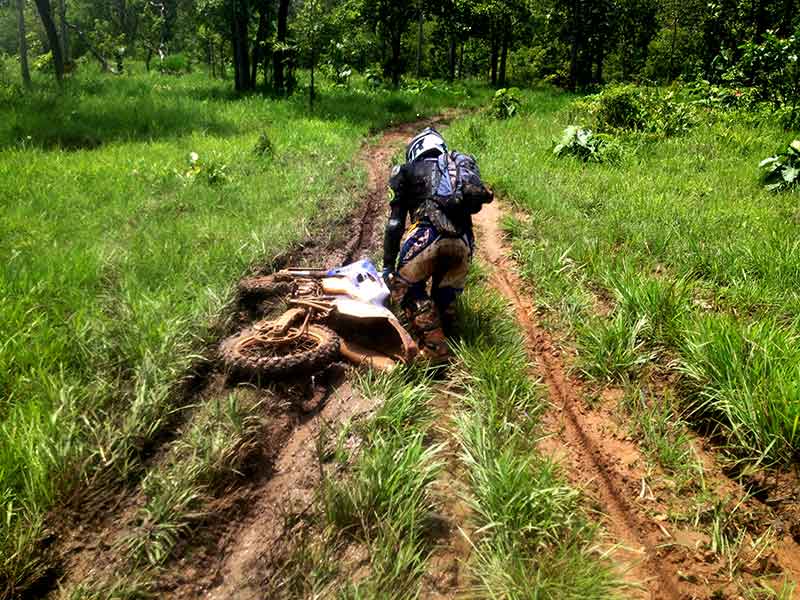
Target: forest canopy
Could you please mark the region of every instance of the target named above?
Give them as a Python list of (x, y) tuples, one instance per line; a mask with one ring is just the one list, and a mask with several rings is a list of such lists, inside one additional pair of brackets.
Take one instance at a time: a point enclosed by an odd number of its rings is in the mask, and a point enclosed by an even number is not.
[(669, 82), (679, 78), (760, 88), (765, 93), (784, 97), (796, 90), (797, 78), (799, 0), (507, 0), (416, 2), (373, 0), (0, 0), (0, 53), (17, 58), (24, 85), (30, 85), (29, 70), (51, 71), (59, 81), (85, 62), (97, 62), (104, 72), (122, 73), (131, 59), (143, 61), (147, 69), (178, 74), (204, 62), (214, 77), (230, 77), (237, 91), (264, 89), (286, 95), (296, 87), (296, 69), (322, 70), (335, 81), (344, 85), (355, 70), (374, 82), (398, 85), (403, 77), (457, 78), (480, 77), (497, 86), (534, 84), (543, 81), (576, 91), (611, 81)]

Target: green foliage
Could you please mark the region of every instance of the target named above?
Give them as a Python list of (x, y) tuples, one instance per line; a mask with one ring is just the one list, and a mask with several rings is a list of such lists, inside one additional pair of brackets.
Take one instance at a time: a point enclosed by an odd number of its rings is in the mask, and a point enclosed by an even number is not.
[(8, 61), (4, 55), (0, 54), (0, 104), (10, 104), (18, 100), (22, 93), (21, 86), (14, 75), (11, 72), (10, 61)]
[(364, 395), (380, 402), (376, 416), (358, 427), (360, 451), (352, 460), (352, 464), (343, 476), (327, 478), (323, 483), (321, 494), (322, 508), (326, 525), (334, 529), (336, 537), (353, 538), (369, 545), (370, 575), (345, 589), (344, 597), (385, 597), (399, 600), (414, 596), (432, 548), (426, 534), (430, 527), (434, 507), (431, 487), (443, 465), (441, 458), (442, 446), (428, 444), (428, 431), (431, 421), (430, 403), (433, 393), (430, 379), (423, 371), (400, 369), (389, 374), (378, 375), (370, 373), (360, 378), (359, 385)]
[(642, 318), (631, 324), (621, 313), (608, 320), (597, 319), (586, 322), (579, 327), (579, 356), (578, 367), (584, 375), (593, 379), (623, 383), (638, 375), (644, 366), (655, 358), (653, 353), (647, 349), (644, 334), (649, 325), (647, 318)]
[[(795, 194), (771, 195), (752, 175), (755, 166), (784, 134), (774, 119), (745, 120), (738, 111), (697, 113), (700, 124), (677, 139), (628, 134), (623, 138), (637, 157), (614, 168), (583, 169), (577, 178), (574, 163), (539, 160), (561, 130), (557, 116), (574, 99), (566, 94), (554, 98), (540, 91), (529, 93), (531, 110), (513, 124), (489, 120), (484, 123), (488, 144), (481, 154), (482, 171), (519, 208), (531, 215), (509, 228), (524, 277), (536, 287), (538, 307), (546, 318), (577, 336), (580, 369), (595, 379), (623, 381), (654, 376), (660, 381), (680, 377), (676, 392), (678, 408), (688, 422), (714, 428), (738, 459), (790, 461), (800, 447), (792, 370), (794, 339), (799, 335), (797, 281), (800, 250), (795, 236), (797, 206)], [(468, 123), (450, 130), (464, 140)]]
[(264, 157), (270, 157), (274, 155), (274, 146), (269, 136), (269, 132), (263, 131), (259, 135), (258, 140), (254, 148), (254, 152), (257, 156)]
[(589, 109), (594, 115), (600, 128), (611, 130), (644, 130), (648, 120), (648, 113), (644, 96), (641, 89), (633, 85), (612, 85), (606, 87), (602, 92), (595, 96)]
[(461, 315), (464, 332), (463, 341), (456, 347), (457, 363), (456, 379), (463, 391), (459, 398), (459, 411), (455, 419), (456, 433), (469, 490), (467, 498), (475, 521), (470, 540), (474, 551), (469, 564), (475, 580), (474, 593), (479, 596), (513, 598), (612, 598), (618, 585), (609, 565), (590, 550), (596, 532), (582, 510), (580, 493), (565, 483), (555, 462), (540, 457), (536, 449), (537, 417), (544, 405), (537, 384), (531, 381), (526, 351), (520, 334), (503, 300), (480, 281), (480, 273), (474, 273), (461, 306)]
[(498, 119), (508, 119), (518, 114), (521, 106), (521, 101), (519, 97), (519, 89), (513, 88), (504, 88), (498, 89), (495, 93), (489, 108), (489, 114)]
[(188, 56), (182, 53), (168, 55), (157, 63), (157, 68), (160, 73), (167, 75), (179, 75), (191, 72), (192, 69), (190, 60)]
[(766, 189), (772, 191), (778, 191), (794, 189), (800, 182), (800, 140), (794, 140), (785, 151), (764, 159), (759, 163), (759, 167), (763, 170), (762, 180)]
[(673, 92), (663, 93), (658, 90), (648, 89), (628, 84), (629, 85), (609, 85), (598, 94), (576, 101), (572, 108), (572, 113), (589, 117), (597, 130), (604, 132), (647, 132), (671, 136), (685, 133), (695, 125), (696, 118), (691, 104), (678, 100)]
[(778, 105), (786, 103), (795, 104), (800, 88), (800, 65), (798, 57), (800, 53), (800, 37), (793, 35), (786, 38), (780, 38), (773, 32), (766, 32), (760, 44), (753, 40), (749, 40), (740, 47), (741, 55), (739, 61), (731, 66), (724, 76), (727, 81), (742, 82), (755, 88), (762, 98)]
[(576, 126), (569, 126), (564, 131), (560, 140), (553, 149), (553, 154), (558, 157), (573, 156), (585, 162), (617, 162), (621, 155), (621, 149), (611, 136), (600, 134), (594, 134), (591, 130)]
[(39, 56), (31, 62), (30, 66), (32, 70), (39, 72), (51, 71), (53, 68), (53, 58), (51, 52), (47, 52)]

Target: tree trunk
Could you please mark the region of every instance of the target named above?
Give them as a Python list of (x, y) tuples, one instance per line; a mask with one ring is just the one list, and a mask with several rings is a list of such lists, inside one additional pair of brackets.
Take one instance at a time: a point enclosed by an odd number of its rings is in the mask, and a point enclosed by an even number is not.
[(499, 87), (506, 87), (507, 62), (508, 48), (508, 33), (503, 34), (500, 59), (499, 76), (499, 82), (498, 80)]
[(255, 90), (257, 82), (258, 69), (261, 64), (269, 25), (267, 19), (266, 8), (263, 3), (259, 7), (259, 23), (252, 54), (251, 88)]
[[(286, 56), (285, 51), (281, 46), (273, 51), (273, 83), (275, 90), (279, 93), (285, 92), (284, 64)], [(276, 41), (278, 45), (282, 45), (286, 43), (288, 15), (290, 0), (279, 0), (277, 24)]]
[(754, 35), (754, 41), (759, 44), (763, 39), (764, 34), (768, 27), (768, 18), (764, 0), (758, 0), (757, 8), (755, 12)]
[(52, 54), (56, 79), (60, 86), (63, 81), (64, 70), (63, 57), (61, 51), (61, 46), (55, 24), (52, 15), (52, 8), (49, 0), (35, 0), (36, 4), (48, 41)]
[(460, 46), (460, 53), (458, 63), (458, 75), (459, 79), (463, 79), (463, 72), (464, 50), (465, 43), (462, 39)]
[(219, 69), (220, 76), (223, 80), (227, 78), (227, 74), (225, 58), (225, 47), (224, 42), (225, 41), (221, 40), (219, 46), (217, 54), (218, 59)]
[(395, 88), (399, 87), (401, 66), (400, 64), (402, 47), (401, 45), (402, 39), (400, 31), (392, 31), (391, 50), (392, 50), (391, 67), (392, 83)]
[(28, 51), (24, 11), (24, 0), (17, 0), (18, 22), (19, 51), (20, 59), (21, 74), (24, 85), (26, 89), (31, 89), (31, 80), (28, 59)]
[(578, 31), (579, 17), (578, 12), (578, 2), (574, 0), (568, 5), (571, 10), (570, 27), (569, 37), (570, 41), (570, 58), (569, 81), (569, 90), (575, 92), (577, 88), (578, 78), (578, 70), (579, 44), (580, 46)]
[(250, 82), (250, 56), (248, 28), (249, 22), (249, 8), (243, 0), (234, 0), (231, 17), (232, 35), (232, 41), (234, 61), (235, 77), (235, 89), (238, 91), (245, 91), (251, 89)]
[(599, 54), (596, 59), (595, 70), (593, 80), (594, 83), (600, 84), (602, 83), (604, 60), (604, 52), (602, 48), (599, 48)]
[(62, 47), (63, 58), (64, 64), (71, 63), (68, 29), (66, 17), (66, 4), (65, 0), (59, 0), (59, 9), (60, 31)]
[(455, 78), (457, 56), (456, 52), (457, 52), (456, 38), (453, 34), (450, 39), (449, 48), (449, 53), (448, 57), (449, 61), (448, 66), (448, 81), (452, 82)]
[(778, 32), (779, 36), (783, 38), (788, 37), (792, 32), (792, 24), (794, 16), (796, 0), (784, 0), (783, 7), (783, 13), (781, 23)]
[(674, 58), (677, 38), (678, 18), (676, 14), (673, 21), (673, 27), (671, 44), (669, 62), (669, 82), (673, 81), (675, 77), (674, 72)]
[(416, 76), (419, 80), (421, 76), (422, 68), (422, 57), (424, 37), (424, 32), (423, 30), (424, 20), (421, 2), (418, 8), (418, 34), (416, 60)]
[(490, 57), (490, 81), (492, 86), (496, 88), (498, 77), (498, 53), (499, 51), (497, 38), (492, 33)]

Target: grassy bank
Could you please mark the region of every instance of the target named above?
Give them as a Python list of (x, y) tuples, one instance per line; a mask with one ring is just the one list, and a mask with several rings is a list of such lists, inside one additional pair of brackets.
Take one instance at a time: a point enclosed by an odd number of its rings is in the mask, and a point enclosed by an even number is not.
[(314, 114), (308, 113), (304, 99), (276, 100), (258, 96), (234, 97), (230, 83), (212, 80), (200, 73), (179, 78), (143, 74), (112, 77), (87, 72), (71, 80), (63, 95), (44, 89), (0, 107), (0, 299), (0, 541), (0, 592), (22, 589), (44, 569), (36, 549), (46, 513), (68, 490), (87, 485), (97, 487), (139, 474), (143, 453), (177, 406), (177, 385), (214, 334), (234, 281), (254, 263), (267, 263), (291, 242), (307, 235), (309, 223), (324, 205), (328, 219), (348, 209), (364, 182), (364, 173), (352, 160), (366, 134), (389, 124), (435, 113), (447, 107), (480, 104), (484, 93), (442, 86), (403, 91), (324, 87)]
[(579, 367), (588, 376), (603, 381), (625, 381), (639, 377), (680, 374), (679, 394), (688, 419), (714, 429), (733, 454), (753, 460), (789, 461), (800, 447), (800, 396), (797, 371), (798, 297), (797, 193), (773, 194), (762, 189), (757, 164), (793, 138), (768, 119), (753, 119), (745, 114), (697, 109), (697, 125), (679, 136), (632, 132), (618, 136), (623, 158), (613, 164), (583, 163), (573, 158), (556, 159), (551, 151), (565, 126), (576, 120), (569, 95), (540, 90), (526, 94), (521, 117), (504, 121), (467, 118), (451, 130), (452, 142), (478, 154), (486, 178), (530, 218), (510, 224), (514, 247), (525, 276), (537, 287), (539, 301), (561, 325), (574, 334), (579, 346)]

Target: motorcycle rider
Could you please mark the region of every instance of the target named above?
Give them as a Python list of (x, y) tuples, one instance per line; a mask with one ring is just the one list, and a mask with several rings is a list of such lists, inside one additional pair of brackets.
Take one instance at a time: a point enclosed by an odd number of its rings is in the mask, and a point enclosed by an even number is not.
[[(405, 164), (394, 167), (389, 181), (390, 193), (390, 215), (385, 229), (383, 275), (392, 293), (393, 300), (399, 303), (406, 315), (413, 333), (419, 340), (422, 354), (435, 362), (445, 361), (449, 355), (445, 333), (451, 334), (455, 319), (455, 298), (463, 290), (474, 246), (472, 215), (480, 211), (482, 204), (493, 201), (493, 192), (482, 183), (474, 157), (457, 152), (449, 152), (444, 139), (435, 129), (428, 127), (412, 138), (407, 147)], [(430, 296), (427, 291), (429, 280), (431, 287)]]

